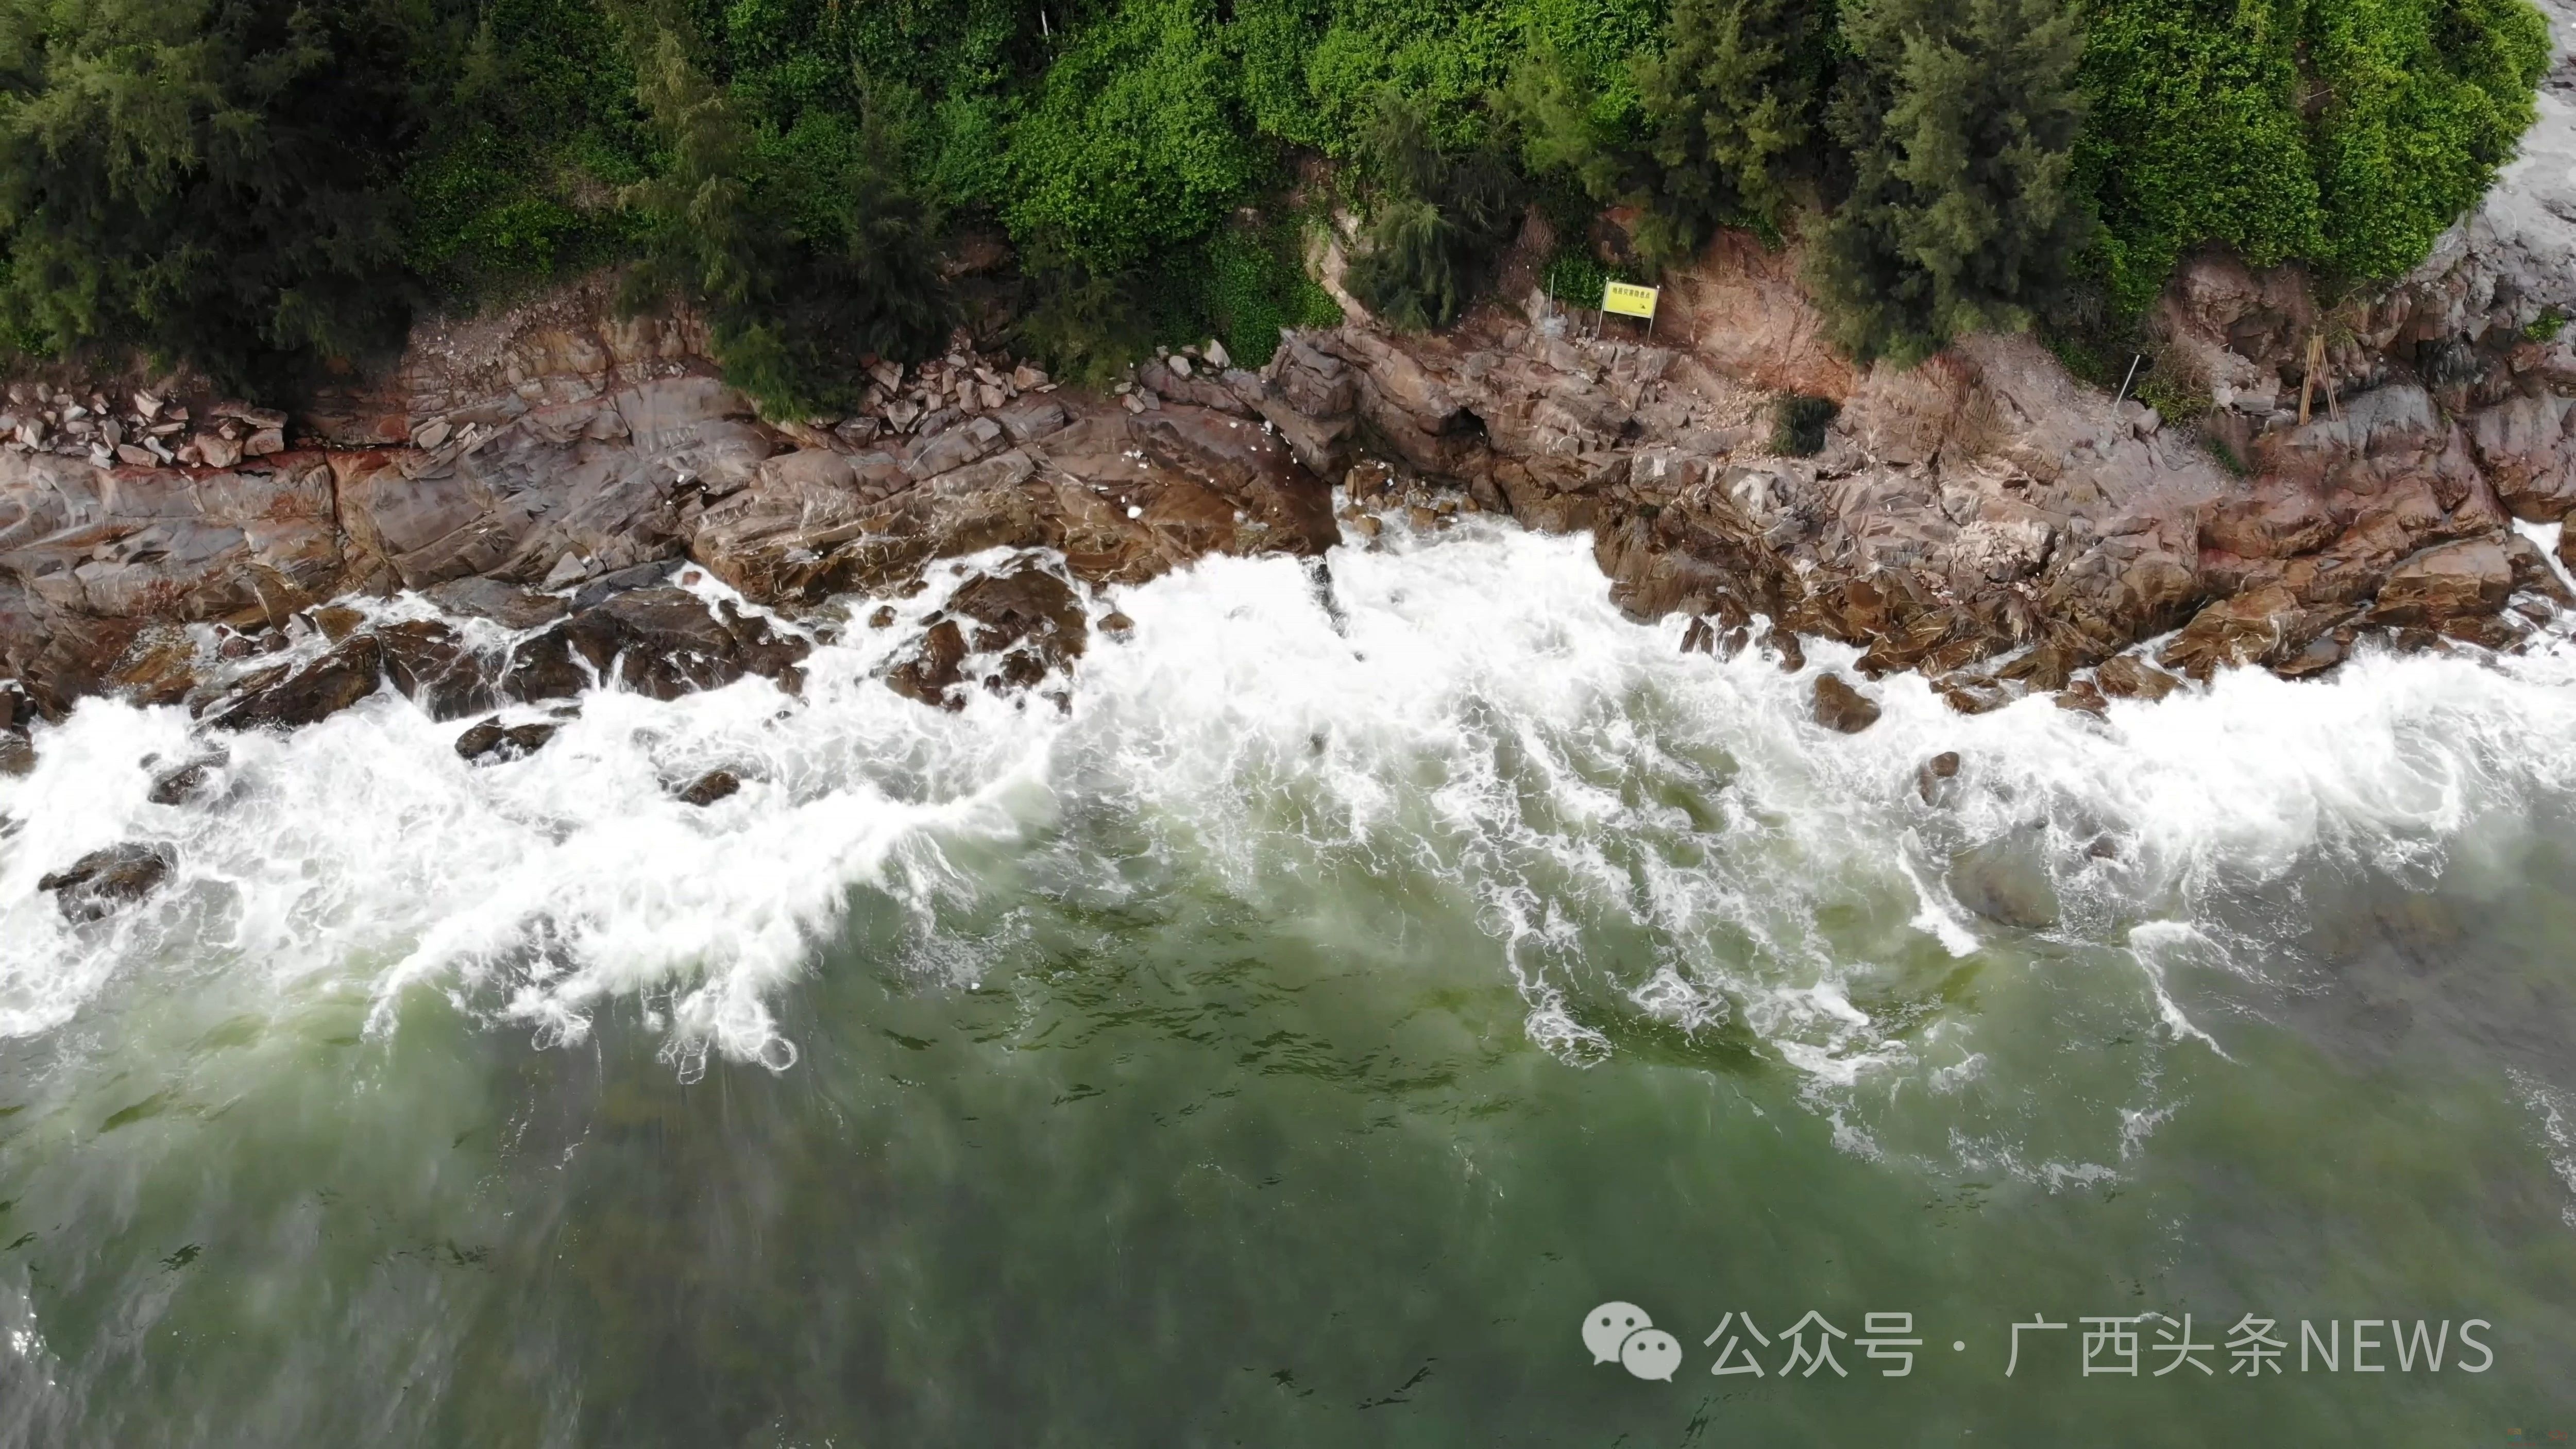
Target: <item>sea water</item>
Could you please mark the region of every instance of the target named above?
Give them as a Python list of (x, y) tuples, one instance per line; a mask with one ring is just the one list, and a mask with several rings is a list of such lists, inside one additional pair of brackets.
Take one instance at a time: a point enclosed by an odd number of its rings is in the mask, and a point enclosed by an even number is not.
[[(927, 710), (875, 679), (909, 628), (833, 630), (796, 698), (759, 679), (673, 703), (595, 692), (535, 756), (480, 767), (390, 692), (294, 735), (231, 738), (208, 801), (150, 804), (153, 773), (204, 753), (183, 712), (85, 702), (0, 796), (0, 1441), (12, 1444), (1048, 1445), (2513, 1444), (2576, 1428), (2576, 649), (2491, 660), (2375, 655), (2296, 686), (2250, 671), (2099, 719), (2038, 699), (1962, 718), (1911, 676), (1876, 683), (1885, 718), (1850, 737), (1812, 722), (1812, 677), (1852, 652), (1811, 642), (1808, 671), (1679, 651), (1682, 623), (1623, 620), (1583, 543), (1477, 519), (1308, 562), (1222, 559), (1089, 601), (1134, 629), (1096, 636), (1060, 692)], [(179, 865), (161, 893), (102, 922), (67, 923), (37, 878), (121, 840), (169, 842)], [(1596, 1305), (1623, 1304), (1658, 1334), (1603, 1357), (1585, 1329)], [(947, 566), (898, 612), (913, 623), (985, 559)], [(745, 783), (704, 809), (671, 792), (711, 768)], [(1974, 912), (2002, 881), (2018, 925)]]

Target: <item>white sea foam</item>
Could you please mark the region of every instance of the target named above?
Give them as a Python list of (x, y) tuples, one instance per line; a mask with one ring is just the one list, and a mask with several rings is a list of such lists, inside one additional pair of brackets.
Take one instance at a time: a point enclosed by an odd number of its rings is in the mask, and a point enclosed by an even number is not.
[[(992, 867), (1107, 811), (1133, 850), (1284, 918), (1313, 909), (1314, 882), (1359, 867), (1479, 926), (1528, 1003), (1531, 1040), (1573, 1062), (1613, 1052), (1622, 1013), (1696, 1034), (1738, 1029), (1823, 1083), (1920, 1064), (1890, 997), (1937, 1011), (1920, 974), (2023, 934), (1965, 913), (1941, 879), (1953, 850), (2020, 831), (2062, 905), (2040, 942), (2135, 954), (2139, 1008), (2176, 1037), (2205, 1037), (2167, 992), (2166, 965), (2210, 899), (2320, 860), (2429, 879), (2476, 822), (2576, 788), (2576, 659), (2559, 650), (2493, 663), (2366, 654), (2314, 684), (2239, 672), (2155, 706), (2116, 701), (2102, 721), (2036, 700), (1970, 719), (1909, 676), (1875, 684), (1885, 718), (1857, 737), (1822, 730), (1807, 709), (1814, 670), (1849, 666), (1851, 650), (1819, 642), (1799, 677), (1752, 653), (1727, 662), (1677, 651), (1682, 620), (1640, 627), (1615, 613), (1586, 544), (1476, 519), (1449, 533), (1332, 554), (1330, 609), (1298, 561), (1223, 559), (1092, 602), (1136, 621), (1132, 640), (1098, 638), (1076, 669), (1070, 709), (979, 696), (948, 714), (897, 697), (874, 678), (904, 630), (857, 629), (814, 655), (801, 701), (757, 680), (669, 704), (598, 692), (538, 756), (489, 768), (459, 761), (444, 726), (390, 693), (294, 735), (235, 738), (220, 804), (152, 806), (142, 756), (177, 762), (198, 749), (182, 713), (93, 702), (38, 734), (37, 772), (0, 785), (0, 810), (21, 824), (0, 846), (0, 1035), (52, 1031), (123, 980), (222, 971), (294, 991), (360, 992), (384, 1032), (417, 991), (439, 992), (554, 1041), (578, 1039), (604, 1002), (638, 999), (662, 1016), (683, 1065), (709, 1050), (786, 1067), (774, 1009), (860, 890), (884, 891), (919, 927), (918, 960), (972, 978), (981, 947), (941, 936), (946, 911), (998, 889)], [(99, 926), (67, 925), (35, 881), (87, 850), (129, 838), (171, 841), (181, 862), (172, 888)], [(703, 810), (674, 801), (667, 786), (720, 766), (743, 776), (742, 792)], [(1917, 768), (1943, 749), (1967, 760), (1939, 807), (1919, 798)], [(915, 620), (944, 597), (950, 572), (899, 611)], [(1961, 1045), (1935, 1065), (1956, 1075), (1979, 1059)], [(1094, 889), (1115, 893), (1117, 861), (1101, 859)]]

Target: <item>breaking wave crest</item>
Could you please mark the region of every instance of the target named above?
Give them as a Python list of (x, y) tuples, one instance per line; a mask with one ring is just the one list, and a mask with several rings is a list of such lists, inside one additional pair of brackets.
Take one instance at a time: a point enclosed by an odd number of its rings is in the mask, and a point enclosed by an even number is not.
[[(671, 703), (596, 691), (535, 756), (477, 767), (450, 748), (456, 733), (389, 692), (295, 735), (234, 737), (211, 803), (151, 804), (151, 769), (203, 752), (181, 711), (92, 702), (39, 735), (36, 773), (0, 788), (0, 1035), (53, 1033), (104, 995), (184, 975), (279, 999), (356, 998), (381, 1033), (423, 992), (551, 1043), (580, 1041), (602, 1009), (634, 1009), (690, 1073), (712, 1052), (785, 1070), (796, 1056), (775, 1008), (862, 902), (901, 926), (858, 945), (894, 969), (970, 983), (1029, 911), (1108, 908), (1181, 890), (1225, 898), (1274, 930), (1321, 930), (1339, 899), (1364, 890), (1412, 915), (1463, 921), (1523, 997), (1530, 1040), (1574, 1063), (1630, 1051), (1778, 1059), (1830, 1090), (1897, 1068), (1935, 1093), (1972, 1090), (1983, 1052), (1961, 973), (2044, 961), (2125, 979), (2124, 1018), (2172, 1043), (2219, 1047), (2167, 984), (2174, 970), (2260, 973), (2289, 902), (2317, 880), (2359, 874), (2407, 885), (2439, 878), (2457, 854), (2576, 793), (2576, 658), (2564, 650), (2497, 662), (2365, 655), (2318, 684), (2240, 672), (2157, 705), (2114, 703), (2103, 721), (2036, 700), (1962, 718), (1910, 676), (1875, 684), (1885, 718), (1854, 737), (1821, 729), (1808, 708), (1814, 671), (1849, 668), (1851, 652), (1825, 643), (1795, 677), (1755, 652), (1727, 661), (1677, 650), (1683, 620), (1641, 627), (1615, 612), (1586, 544), (1481, 519), (1328, 559), (1224, 559), (1089, 603), (1133, 618), (1127, 638), (1096, 634), (1062, 710), (1039, 694), (941, 713), (896, 696), (874, 677), (909, 630), (856, 623), (814, 653), (801, 699), (758, 679)], [(133, 838), (175, 845), (173, 883), (141, 906), (88, 926), (66, 922), (36, 880), (86, 851)], [(739, 775), (740, 793), (701, 809), (671, 788), (713, 768)], [(896, 606), (907, 625), (937, 606), (971, 559)], [(1941, 751), (1962, 756), (1954, 779), (1922, 770)], [(2126, 1109), (2149, 1130), (2160, 1109), (2149, 1094)]]

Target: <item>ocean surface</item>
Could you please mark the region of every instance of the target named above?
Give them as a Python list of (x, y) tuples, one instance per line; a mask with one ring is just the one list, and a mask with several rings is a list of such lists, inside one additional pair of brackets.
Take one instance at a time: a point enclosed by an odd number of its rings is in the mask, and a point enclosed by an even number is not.
[[(2505, 1445), (2576, 1437), (2576, 647), (2493, 661), (2368, 655), (2308, 685), (2247, 673), (2100, 721), (2038, 700), (1967, 719), (1908, 677), (1874, 684), (1886, 718), (1848, 738), (1809, 718), (1811, 676), (1852, 651), (1811, 643), (1809, 673), (1678, 651), (1683, 622), (1618, 617), (1585, 542), (1476, 521), (1308, 563), (1225, 559), (1092, 601), (1136, 623), (1080, 660), (1067, 694), (928, 711), (873, 678), (901, 636), (857, 625), (815, 655), (801, 700), (759, 680), (672, 703), (596, 693), (538, 755), (480, 768), (391, 693), (294, 735), (235, 738), (211, 803), (149, 804), (153, 772), (197, 754), (184, 713), (91, 702), (37, 736), (41, 765), (0, 799), (0, 1445)], [(90, 849), (133, 838), (174, 844), (172, 885), (105, 923), (70, 925), (35, 882)], [(714, 767), (741, 774), (741, 793), (699, 810), (669, 788)]]

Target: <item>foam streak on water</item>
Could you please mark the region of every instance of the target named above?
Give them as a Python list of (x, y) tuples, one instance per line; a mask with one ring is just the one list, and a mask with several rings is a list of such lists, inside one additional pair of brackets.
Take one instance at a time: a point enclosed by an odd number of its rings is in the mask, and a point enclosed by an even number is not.
[[(1812, 645), (1810, 674), (1677, 652), (1681, 620), (1640, 627), (1615, 613), (1585, 543), (1477, 520), (1448, 534), (1331, 556), (1335, 616), (1296, 560), (1220, 560), (1092, 603), (1135, 619), (1132, 640), (1093, 639), (1065, 710), (980, 696), (953, 715), (901, 700), (873, 677), (904, 631), (857, 628), (815, 654), (801, 701), (759, 680), (669, 704), (599, 692), (537, 757), (484, 768), (457, 759), (454, 734), (390, 693), (296, 735), (235, 738), (218, 804), (150, 805), (144, 755), (175, 763), (195, 752), (183, 713), (92, 702), (38, 736), (38, 771), (0, 786), (0, 810), (21, 824), (0, 846), (0, 1035), (54, 1032), (103, 994), (218, 972), (274, 999), (362, 998), (379, 1032), (424, 991), (555, 1041), (579, 1040), (596, 1012), (619, 1002), (662, 1022), (684, 1067), (708, 1050), (789, 1066), (774, 1008), (858, 892), (884, 892), (917, 921), (924, 960), (971, 979), (977, 950), (941, 924), (1010, 890), (1041, 855), (1108, 900), (1136, 873), (1197, 881), (1288, 927), (1330, 912), (1335, 882), (1372, 879), (1416, 909), (1470, 915), (1528, 1004), (1531, 1039), (1568, 1060), (1598, 1060), (1626, 1021), (1696, 1039), (1730, 1031), (1827, 1084), (1920, 1062), (1945, 1092), (1975, 1076), (1975, 1033), (1926, 1029), (1955, 1018), (1943, 973), (1998, 946), (2127, 962), (2140, 1020), (2214, 1048), (2166, 990), (2173, 960), (2259, 972), (2259, 941), (2207, 920), (2213, 900), (2323, 866), (2429, 881), (2465, 837), (2576, 787), (2576, 660), (2561, 652), (2493, 663), (2364, 655), (2321, 684), (2240, 672), (2156, 706), (2114, 703), (2106, 723), (2034, 700), (1982, 718), (1959, 717), (1912, 677), (1877, 684), (1885, 719), (1853, 738), (1824, 732), (1807, 714), (1813, 669), (1849, 666), (1850, 650)], [(176, 882), (146, 906), (94, 927), (67, 925), (35, 882), (89, 849), (134, 838), (175, 844)], [(2058, 924), (2028, 933), (1972, 915), (1947, 881), (1954, 851), (2004, 838), (2056, 896)], [(674, 801), (668, 787), (713, 767), (740, 773), (743, 791), (705, 810)], [(1917, 768), (1943, 749), (1968, 762), (1937, 807), (1918, 795)], [(917, 620), (954, 579), (900, 606)]]

